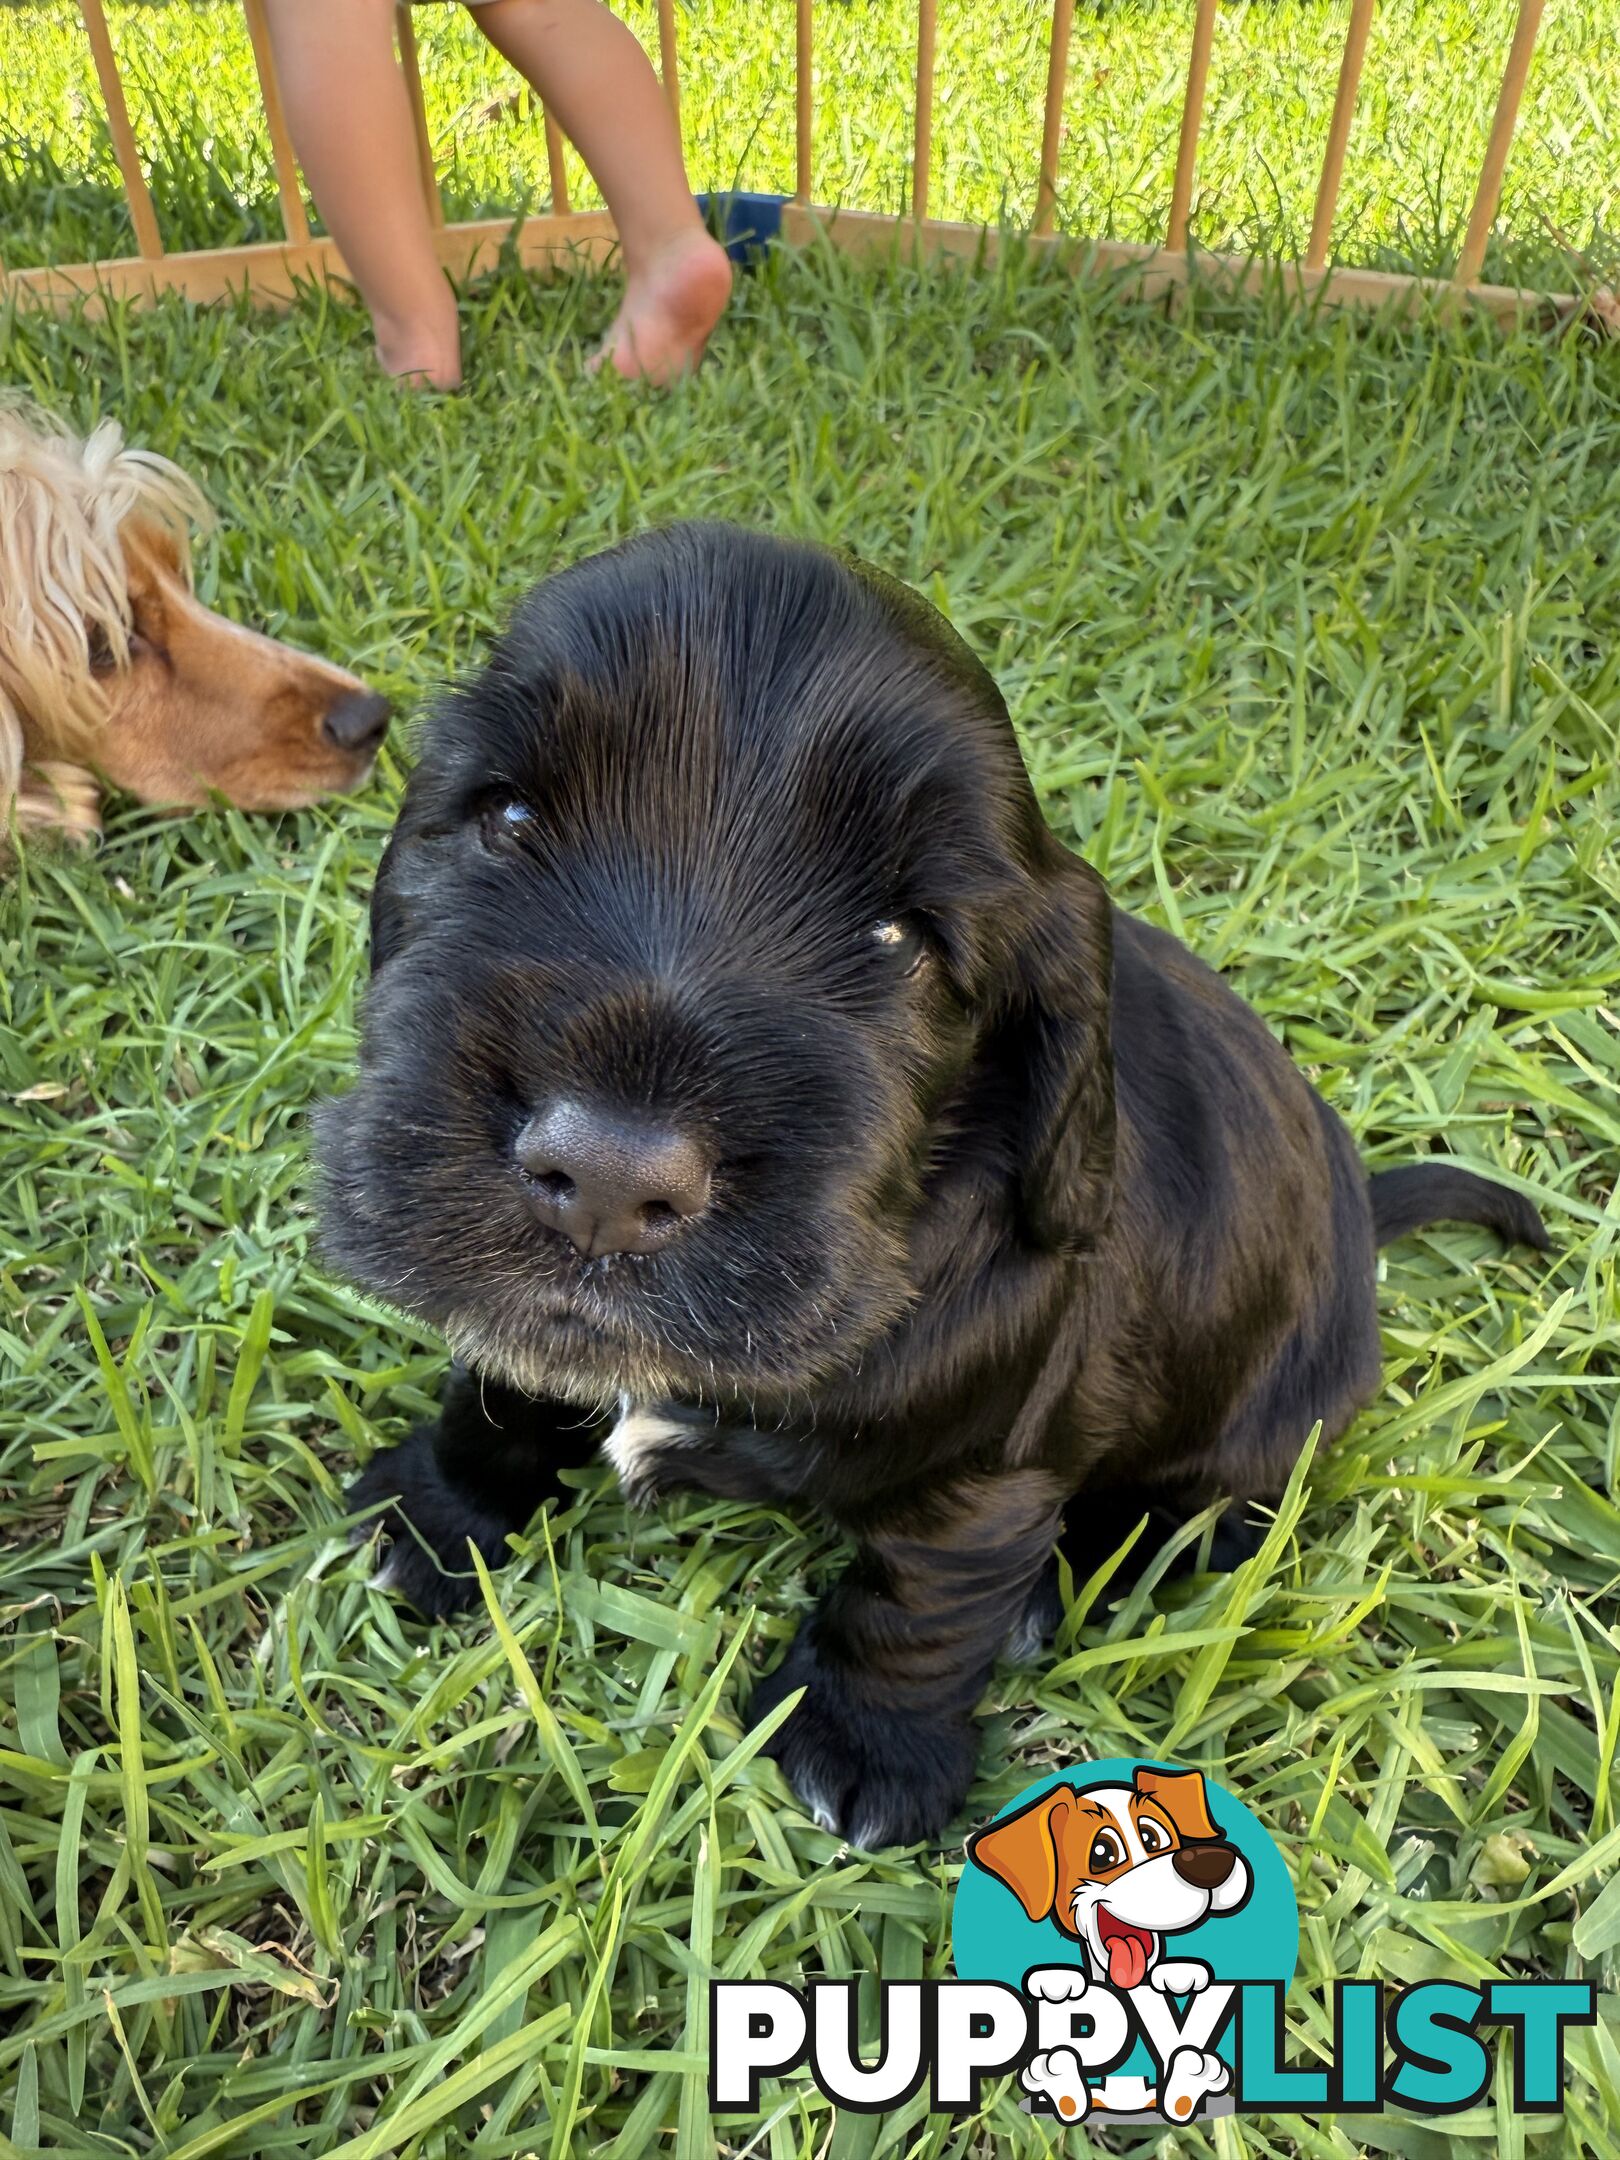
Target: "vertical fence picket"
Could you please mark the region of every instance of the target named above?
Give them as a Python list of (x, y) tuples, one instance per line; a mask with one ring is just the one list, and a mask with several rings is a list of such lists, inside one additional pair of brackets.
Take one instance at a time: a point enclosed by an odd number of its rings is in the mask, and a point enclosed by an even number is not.
[[(432, 141), (427, 119), (419, 56), (409, 0), (401, 0), (395, 9), (397, 44), (410, 105), (422, 184), (431, 220), (435, 226), (442, 227), (446, 221), (436, 173)], [(329, 4), (346, 4), (346, 0), (329, 0)]]
[(807, 206), (812, 198), (813, 169), (812, 163), (813, 93), (813, 39), (812, 0), (796, 0), (796, 55), (795, 78), (796, 104), (796, 200)]
[(936, 0), (918, 0), (918, 26), (916, 60), (914, 144), (912, 182), (912, 215), (919, 223), (928, 216), (934, 88), (936, 29)]
[(265, 0), (244, 0), (244, 11), (252, 47), (275, 168), (285, 239), (292, 245), (303, 245), (309, 241), (309, 229), (297, 162), (286, 125), (269, 33)]
[(552, 215), (567, 215), (570, 211), (570, 197), (566, 169), (563, 137), (559, 125), (547, 108), (543, 114), (543, 122), (549, 173)]
[(674, 0), (658, 0), (658, 24), (661, 80), (674, 117), (677, 136), (681, 126), (678, 57)]
[(1043, 124), (1043, 139), (1033, 229), (1036, 234), (1050, 233), (1055, 217), (1057, 177), (1061, 146), (1063, 111), (1075, 0), (1054, 0)]
[(141, 165), (102, 0), (79, 0), (80, 11), (90, 43), (105, 111), (140, 256), (152, 260), (162, 258), (164, 251), (150, 192)]
[(1217, 11), (1218, 0), (1197, 0), (1193, 40), (1181, 120), (1178, 150), (1165, 246), (1174, 254), (1185, 251), (1196, 160)]
[(1326, 264), (1369, 32), (1376, 0), (1352, 0), (1351, 13), (1305, 260), (1307, 269), (1318, 270)]
[(1503, 178), (1544, 7), (1544, 0), (1521, 0), (1517, 20), (1466, 235), (1454, 275), (1455, 288), (1464, 289), (1478, 281), (1499, 204)]

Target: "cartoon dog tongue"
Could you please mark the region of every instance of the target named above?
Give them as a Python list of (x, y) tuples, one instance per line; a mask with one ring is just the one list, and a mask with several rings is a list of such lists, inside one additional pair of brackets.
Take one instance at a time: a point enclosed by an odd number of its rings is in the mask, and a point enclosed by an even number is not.
[[(1127, 1991), (1139, 1986), (1146, 1972), (1151, 1939), (1145, 1931), (1116, 1922), (1113, 1927), (1103, 1926), (1099, 1930), (1108, 1961), (1108, 1982), (1116, 1991)], [(1104, 1915), (1104, 1922), (1112, 1920), (1112, 1915)]]

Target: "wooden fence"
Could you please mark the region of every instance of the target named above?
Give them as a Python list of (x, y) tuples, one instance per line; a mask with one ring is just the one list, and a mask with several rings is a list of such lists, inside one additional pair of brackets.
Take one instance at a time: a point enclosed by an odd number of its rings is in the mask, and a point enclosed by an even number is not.
[[(0, 290), (60, 308), (111, 293), (143, 299), (166, 290), (208, 301), (245, 288), (267, 306), (289, 301), (301, 281), (345, 274), (335, 242), (310, 233), (298, 170), (282, 112), (266, 20), (266, 0), (244, 0), (278, 189), (285, 238), (278, 242), (168, 253), (144, 175), (102, 1), (79, 0), (139, 252), (134, 257), (0, 272)], [(1463, 243), (1449, 281), (1328, 265), (1329, 250), (1375, 0), (1353, 0), (1306, 252), (1282, 271), (1297, 293), (1353, 306), (1420, 308), (1439, 300), (1474, 305), (1505, 321), (1534, 305), (1569, 304), (1563, 297), (1483, 284), (1479, 280), (1545, 0), (1521, 0)], [(1147, 297), (1163, 294), (1198, 272), (1250, 290), (1278, 273), (1276, 263), (1190, 250), (1188, 228), (1218, 0), (1191, 0), (1191, 39), (1176, 161), (1162, 244), (1088, 241), (1054, 233), (1074, 0), (1054, 0), (1033, 228), (1018, 243), (1063, 251), (1077, 273), (1119, 272)], [(821, 235), (851, 253), (881, 252), (900, 246), (969, 259), (1001, 244), (1001, 235), (929, 216), (937, 0), (918, 0), (910, 217), (904, 218), (816, 205), (813, 149), (815, 0), (796, 0), (796, 191), (782, 209), (781, 237), (793, 244)], [(410, 6), (395, 8), (400, 59), (414, 114), (421, 169), (443, 262), (459, 276), (489, 261), (509, 242), (526, 265), (542, 269), (607, 255), (615, 238), (606, 212), (571, 210), (557, 124), (545, 116), (553, 208), (548, 215), (447, 223), (439, 199)], [(679, 111), (675, 0), (657, 0), (660, 61), (665, 90)]]

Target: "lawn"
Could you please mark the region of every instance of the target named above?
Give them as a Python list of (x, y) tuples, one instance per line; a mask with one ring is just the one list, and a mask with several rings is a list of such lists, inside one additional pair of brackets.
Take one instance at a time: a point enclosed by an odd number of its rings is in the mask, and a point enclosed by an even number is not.
[[(1573, 1974), (1611, 1986), (1620, 1948), (1620, 1515), (1615, 1343), (1620, 971), (1620, 358), (1575, 336), (1372, 326), (1198, 296), (1173, 320), (1013, 260), (974, 280), (813, 254), (750, 278), (699, 379), (661, 399), (582, 374), (612, 287), (494, 278), (467, 297), (468, 393), (421, 403), (378, 379), (356, 311), (314, 299), (279, 320), (166, 306), (99, 324), (0, 318), (0, 378), (85, 423), (105, 409), (204, 476), (223, 516), (199, 563), (205, 596), (356, 665), (412, 710), (465, 667), (530, 580), (645, 524), (696, 511), (849, 543), (931, 594), (1004, 683), (1049, 817), (1134, 907), (1181, 933), (1256, 1004), (1380, 1162), (1447, 1146), (1537, 1195), (1557, 1250), (1504, 1253), (1483, 1233), (1433, 1231), (1389, 1251), (1380, 1296), (1388, 1377), (1377, 1403), (1313, 1468), (1265, 1569), (1095, 1597), (1040, 1663), (996, 1674), (966, 1828), (1057, 1762), (1139, 1752), (1200, 1765), (1244, 1796), (1282, 1843), (1303, 1907), (1298, 2027), (1323, 2047), (1329, 1978)], [(838, 2116), (803, 2083), (765, 2088), (772, 2126), (708, 2121), (702, 2066), (708, 1973), (942, 1974), (959, 1848), (866, 1856), (821, 1833), (744, 1741), (747, 1692), (840, 1556), (825, 1533), (772, 1512), (687, 1503), (637, 1518), (594, 1471), (492, 1582), (493, 1612), (430, 1629), (375, 1590), (344, 1538), (344, 1479), (432, 1401), (443, 1349), (323, 1271), (310, 1210), (306, 1112), (351, 1070), (367, 893), (408, 751), (358, 799), (282, 820), (116, 808), (94, 859), (30, 858), (0, 896), (0, 2006), (0, 2153), (369, 2157), (1037, 2155), (1050, 2145), (999, 2086), (981, 2120)], [(1453, 2122), (1245, 2120), (1164, 2137), (1177, 2154), (1613, 2154), (1620, 2064), (1604, 2028), (1573, 2037), (1567, 2115), (1516, 2120), (1507, 2083)]]
[[(1468, 212), (1516, 12), (1516, 0), (1384, 0), (1374, 19), (1334, 245), (1343, 261), (1444, 274), (1451, 266)], [(1297, 255), (1304, 246), (1348, 17), (1348, 0), (1245, 0), (1222, 9), (1212, 62), (1191, 234), (1201, 246)], [(171, 247), (279, 237), (280, 223), (242, 12), (227, 0), (110, 0), (109, 13), (161, 224)], [(1558, 287), (1620, 272), (1620, 57), (1609, 0), (1556, 0), (1542, 29), (1486, 275)], [(0, 0), (0, 254), (12, 266), (134, 251), (74, 0)], [(1088, 0), (1078, 9), (1071, 47), (1057, 221), (1067, 231), (1135, 240), (1162, 240), (1186, 73), (1192, 0)], [(936, 215), (1027, 224), (1034, 205), (1050, 20), (1048, 0), (939, 0), (932, 208)], [(684, 0), (678, 8), (683, 128), (694, 185), (790, 191), (795, 182), (792, 1)], [(815, 198), (889, 212), (909, 208), (916, 0), (818, 0), (816, 24)], [(436, 158), (449, 214), (467, 216), (550, 202), (542, 129), (462, 8), (435, 4), (416, 10)], [(623, 0), (623, 13), (656, 51), (656, 0)], [(578, 160), (569, 160), (574, 205), (598, 201)], [(175, 84), (186, 84), (186, 120), (174, 121)]]

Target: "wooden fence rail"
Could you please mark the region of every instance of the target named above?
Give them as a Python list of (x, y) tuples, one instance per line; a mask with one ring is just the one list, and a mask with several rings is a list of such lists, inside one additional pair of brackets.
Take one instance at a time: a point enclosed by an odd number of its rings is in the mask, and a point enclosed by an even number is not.
[(244, 8), (273, 155), (285, 238), (293, 246), (307, 245), (310, 236), (297, 163), (286, 125), (271, 44), (265, 0), (244, 0)]
[(152, 201), (140, 160), (115, 53), (101, 0), (80, 0), (81, 11), (92, 52), (105, 112), (140, 256), (152, 261), (161, 258), (164, 252)]
[[(814, 203), (814, 0), (795, 0), (795, 192), (782, 211), (782, 236), (791, 243), (820, 236), (851, 252), (868, 253), (901, 243), (939, 256), (974, 257), (1020, 239), (1036, 249), (1060, 249), (1077, 274), (1124, 271), (1150, 297), (1184, 283), (1198, 268), (1246, 289), (1258, 288), (1279, 266), (1190, 248), (1198, 151), (1220, 0), (1189, 0), (1188, 66), (1163, 247), (1057, 235), (1075, 0), (1054, 0), (1033, 216), (1029, 234), (1009, 236), (929, 216), (934, 138), (937, 0), (917, 0), (910, 219)], [(170, 289), (204, 301), (245, 289), (265, 305), (286, 303), (304, 278), (345, 276), (336, 243), (311, 235), (299, 172), (282, 108), (264, 0), (243, 0), (281, 209), (283, 241), (205, 250), (165, 250), (102, 0), (78, 0), (135, 239), (135, 256), (0, 272), (0, 291), (54, 307), (121, 294), (143, 300)], [(1350, 0), (1349, 20), (1307, 246), (1299, 262), (1281, 265), (1296, 292), (1336, 305), (1421, 307), (1436, 297), (1475, 305), (1504, 320), (1562, 297), (1479, 283), (1546, 0), (1521, 0), (1464, 240), (1451, 278), (1432, 279), (1330, 265), (1328, 261), (1376, 0)], [(422, 180), (443, 262), (460, 275), (492, 260), (505, 243), (530, 267), (552, 268), (574, 259), (601, 260), (615, 243), (606, 213), (571, 209), (561, 134), (548, 111), (543, 118), (553, 208), (545, 217), (446, 222), (409, 3), (395, 9), (400, 64), (409, 100)], [(659, 59), (664, 90), (680, 122), (676, 0), (657, 0)]]
[(1342, 181), (1343, 171), (1375, 0), (1352, 0), (1351, 18), (1340, 71), (1322, 171), (1316, 196), (1311, 230), (1304, 261), (1307, 268), (1320, 270), (1326, 263)]
[(426, 108), (412, 13), (408, 0), (400, 0), (395, 9), (396, 41), (411, 114), (422, 186), (431, 222), (435, 228), (442, 229), (446, 221), (438, 184), (436, 162)]

